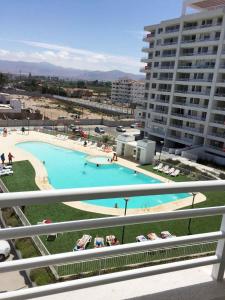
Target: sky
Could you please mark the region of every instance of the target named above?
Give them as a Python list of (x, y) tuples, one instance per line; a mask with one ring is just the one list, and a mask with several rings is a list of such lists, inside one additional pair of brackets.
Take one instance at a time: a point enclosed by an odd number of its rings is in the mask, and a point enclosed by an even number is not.
[(65, 67), (69, 67), (86, 70), (98, 70), (105, 71), (118, 69), (126, 72), (130, 72), (138, 74), (141, 66), (140, 59), (144, 54), (140, 49), (146, 45), (142, 40), (144, 33), (144, 26), (158, 23), (162, 20), (179, 17), (181, 14), (182, 0), (62, 0), (0, 0), (1, 7), (0, 28), (1, 32), (0, 39), (0, 59), (3, 60), (37, 62), (46, 62)]

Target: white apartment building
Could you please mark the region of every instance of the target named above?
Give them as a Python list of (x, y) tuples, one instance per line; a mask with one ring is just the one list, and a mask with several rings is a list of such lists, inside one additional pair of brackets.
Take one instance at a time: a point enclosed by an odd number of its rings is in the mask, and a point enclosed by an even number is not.
[(122, 80), (117, 80), (112, 82), (111, 99), (114, 102), (123, 102), (128, 103), (132, 102), (135, 103), (139, 103), (143, 98), (144, 97), (145, 85), (144, 81), (137, 81), (126, 79), (120, 79)]
[(145, 91), (145, 82), (143, 81), (133, 81), (132, 83), (131, 90), (131, 94), (130, 101), (133, 103), (139, 104), (139, 103), (141, 104), (143, 100)]
[(3, 93), (0, 93), (0, 113), (21, 113), (22, 105), (21, 101), (18, 99), (12, 98), (14, 97), (9, 94)]
[[(174, 19), (163, 21), (159, 24), (147, 26), (143, 29), (149, 33), (143, 39), (149, 44), (141, 50), (147, 54), (141, 61), (147, 64), (141, 71), (146, 73), (145, 92), (141, 107), (137, 108), (136, 115), (137, 120), (142, 122), (144, 136), (155, 140), (164, 141), (164, 145), (168, 147), (180, 148), (189, 146), (198, 150), (198, 155), (204, 154), (220, 162), (225, 160), (225, 0), (189, 0), (184, 2), (181, 17)], [(197, 9), (197, 13), (186, 14), (186, 9), (190, 7)]]

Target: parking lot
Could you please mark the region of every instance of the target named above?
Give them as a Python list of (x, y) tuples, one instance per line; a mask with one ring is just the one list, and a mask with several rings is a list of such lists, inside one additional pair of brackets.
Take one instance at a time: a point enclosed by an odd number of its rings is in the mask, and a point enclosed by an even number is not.
[[(95, 127), (99, 127), (104, 129), (105, 130), (105, 134), (113, 136), (115, 138), (122, 133), (117, 131), (116, 128), (117, 127), (98, 126), (94, 125), (88, 125), (90, 126), (85, 126), (83, 127), (84, 131), (88, 131), (93, 135), (99, 136), (101, 134), (96, 133), (95, 131)], [(140, 134), (140, 130), (135, 128), (125, 127), (124, 128), (126, 129), (126, 133), (131, 134)]]

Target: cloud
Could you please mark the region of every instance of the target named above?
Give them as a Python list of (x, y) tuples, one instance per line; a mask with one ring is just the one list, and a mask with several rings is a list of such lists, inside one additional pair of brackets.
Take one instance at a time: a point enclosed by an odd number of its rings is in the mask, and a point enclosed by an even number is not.
[(140, 59), (128, 56), (122, 56), (95, 52), (84, 49), (73, 48), (71, 47), (41, 42), (21, 40), (15, 42), (29, 46), (29, 50), (18, 51), (12, 50), (0, 49), (0, 59), (11, 60), (15, 61), (20, 60), (31, 62), (46, 62), (54, 64), (59, 66), (66, 67), (70, 67), (79, 69), (96, 70), (108, 71), (109, 70), (118, 69), (123, 71), (128, 72), (138, 73), (140, 66)]

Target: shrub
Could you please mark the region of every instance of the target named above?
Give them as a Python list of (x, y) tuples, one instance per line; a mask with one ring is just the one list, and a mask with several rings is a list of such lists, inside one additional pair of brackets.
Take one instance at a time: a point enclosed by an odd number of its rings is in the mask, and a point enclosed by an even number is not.
[(49, 284), (55, 282), (54, 278), (53, 277), (47, 268), (38, 268), (40, 269), (35, 269), (31, 270), (30, 275), (30, 279), (38, 285), (44, 285)]
[(224, 173), (220, 173), (219, 176), (220, 179), (224, 179), (225, 181), (225, 174)]

